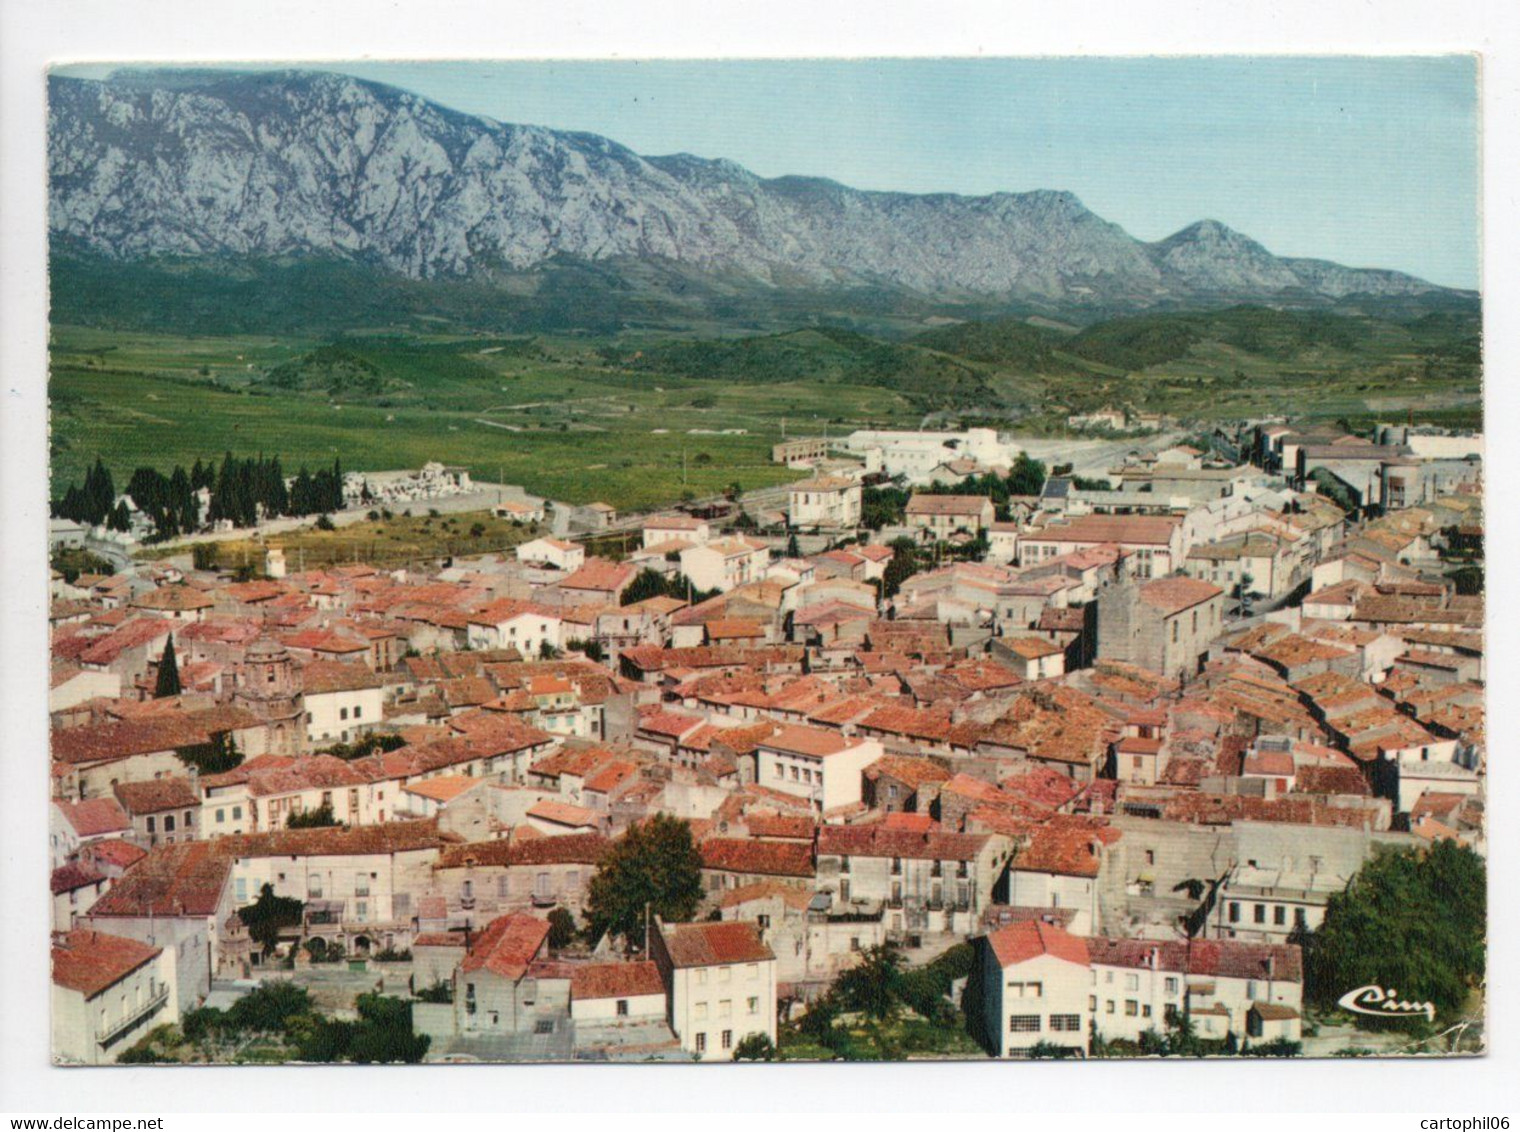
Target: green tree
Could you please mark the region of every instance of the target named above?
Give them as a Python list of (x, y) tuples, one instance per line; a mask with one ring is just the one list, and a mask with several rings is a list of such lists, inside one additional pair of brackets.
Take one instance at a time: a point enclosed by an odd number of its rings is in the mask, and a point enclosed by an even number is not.
[(858, 964), (840, 974), (832, 988), (846, 1011), (857, 1011), (878, 1022), (890, 1021), (898, 1012), (903, 1003), (905, 959), (896, 944), (887, 942), (865, 950)]
[(801, 558), (801, 552), (797, 536), (794, 532), (789, 535), (786, 547), (785, 556), (789, 558)]
[(287, 820), (287, 828), (292, 829), (337, 827), (340, 823), (335, 819), (331, 803), (325, 803), (315, 809), (295, 812), (291, 813)]
[(777, 1053), (775, 1045), (766, 1033), (752, 1033), (741, 1040), (734, 1049), (732, 1061), (773, 1061)]
[[(303, 901), (277, 896), (271, 884), (266, 883), (261, 887), (259, 895), (255, 902), (238, 910), (238, 914), (253, 940), (261, 945), (264, 956), (272, 954), (277, 944), (280, 929), (301, 924), (304, 907)], [(240, 999), (233, 1009), (244, 1001)], [(283, 984), (267, 984), (274, 986)]]
[(179, 695), (182, 691), (172, 633), (167, 639), (158, 667), (155, 687), (154, 698), (165, 698)]
[(675, 922), (691, 921), (701, 900), (701, 860), (687, 822), (665, 814), (658, 814), (635, 826), (606, 853), (589, 883), (586, 911), (593, 939), (608, 933), (624, 937), (631, 949), (642, 949), (646, 914)]
[[(1312, 1002), (1332, 1009), (1341, 995), (1357, 987), (1376, 984), (1406, 1002), (1433, 1002), (1439, 1017), (1457, 1015), (1472, 989), (1481, 985), (1485, 977), (1486, 873), (1484, 862), (1473, 850), (1448, 839), (1421, 850), (1382, 848), (1368, 860), (1344, 891), (1329, 898), (1323, 923), (1314, 934), (1309, 956), (1307, 985)], [(1356, 1015), (1358, 1026), (1399, 1025)]]
[(232, 734), (228, 732), (217, 732), (209, 742), (177, 749), (176, 754), (187, 766), (194, 766), (201, 774), (220, 774), (234, 769), (242, 763), (243, 757)]
[(560, 950), (574, 942), (577, 932), (574, 916), (569, 910), (562, 907), (556, 907), (548, 915), (547, 920), (550, 929), (547, 942), (551, 950)]
[(1046, 477), (1046, 468), (1042, 462), (1032, 458), (1026, 453), (1020, 453), (1014, 463), (1006, 482), (1009, 495), (1038, 495), (1042, 492)]

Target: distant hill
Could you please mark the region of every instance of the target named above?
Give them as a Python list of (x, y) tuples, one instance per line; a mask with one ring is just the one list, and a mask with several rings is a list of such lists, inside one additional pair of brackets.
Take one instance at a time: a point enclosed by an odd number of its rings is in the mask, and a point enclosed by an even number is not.
[[(1404, 274), (1273, 255), (1256, 241), (1208, 220), (1154, 243), (1141, 242), (1064, 191), (962, 195), (867, 192), (813, 177), (760, 178), (731, 162), (684, 155), (643, 157), (609, 139), (465, 115), (396, 88), (320, 71), (244, 73), (149, 69), (98, 80), (50, 78), (49, 229), (87, 290), (75, 295), (54, 289), (65, 308), (86, 319), (93, 305), (134, 320), (153, 316), (146, 298), (113, 278), (100, 264), (150, 263), (161, 294), (179, 293), (175, 282), (221, 273), (231, 281), (190, 302), (206, 316), (267, 323), (341, 315), (340, 300), (368, 323), (388, 304), (403, 317), (435, 302), (448, 317), (504, 328), (602, 329), (711, 317), (781, 321), (799, 293), (816, 309), (820, 295), (843, 292), (851, 309), (996, 305), (1003, 312), (1081, 312), (1081, 321), (1137, 311), (1247, 303), (1320, 307), (1356, 299), (1420, 300), (1461, 295)], [(288, 292), (255, 287), (249, 280), (278, 277), (310, 290), (316, 301), (309, 312)], [(238, 311), (234, 291), (251, 300)]]
[(809, 328), (778, 334), (736, 338), (663, 341), (637, 349), (610, 347), (603, 350), (605, 361), (623, 368), (728, 383), (818, 382), (878, 387), (894, 391), (927, 408), (1001, 403), (1002, 398), (985, 381), (977, 368), (911, 345), (887, 343), (856, 332), (832, 328)]
[(1335, 352), (1354, 357), (1390, 356), (1403, 352), (1476, 366), (1480, 355), (1479, 320), (1475, 312), (1448, 311), (1428, 314), (1413, 320), (1381, 319), (1319, 311), (1294, 311), (1242, 305), (1221, 310), (1143, 315), (1106, 319), (1066, 335), (1015, 319), (969, 322), (917, 335), (912, 342), (968, 359), (1027, 373), (1069, 374), (1085, 363), (1129, 372), (1186, 360), (1206, 347), (1223, 347), (1264, 362), (1293, 363)]

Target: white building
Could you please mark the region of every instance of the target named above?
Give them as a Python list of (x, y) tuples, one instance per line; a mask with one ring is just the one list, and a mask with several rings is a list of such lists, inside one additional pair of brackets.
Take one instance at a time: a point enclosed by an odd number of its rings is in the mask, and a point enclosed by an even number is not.
[(651, 957), (660, 973), (668, 998), (668, 1020), (683, 1049), (702, 1061), (729, 1061), (738, 1045), (749, 1035), (760, 1034), (776, 1042), (776, 958), (752, 924), (736, 921), (667, 924), (657, 918), (650, 942)]
[(519, 562), (545, 565), (568, 572), (579, 569), (585, 562), (585, 549), (578, 544), (555, 538), (546, 537), (536, 539), (520, 544), (516, 549), (516, 557)]
[(1024, 1057), (1032, 1047), (1041, 1044), (1064, 1046), (1087, 1054), (1091, 1016), (1090, 998), (1091, 972), (1087, 941), (1051, 924), (1032, 920), (1016, 923), (989, 934), (981, 940), (982, 1010), (984, 1032), (997, 1058)]
[(868, 469), (877, 459), (881, 470), (890, 476), (902, 475), (911, 483), (931, 483), (933, 470), (943, 464), (958, 459), (971, 459), (984, 466), (1009, 465), (1016, 458), (1020, 450), (1017, 445), (1000, 441), (994, 429), (973, 428), (960, 432), (856, 430), (842, 442), (847, 450), (866, 457)]
[(55, 935), (52, 950), (52, 1052), (56, 1064), (108, 1065), (153, 1027), (179, 1021), (174, 964), (163, 949), (134, 939), (81, 929)]
[(769, 562), (769, 550), (765, 544), (736, 535), (680, 551), (681, 570), (696, 589), (727, 591), (762, 578)]
[(698, 545), (706, 544), (711, 538), (711, 527), (707, 521), (684, 515), (664, 515), (648, 518), (642, 528), (642, 547), (647, 548), (674, 541)]
[(862, 771), (884, 754), (882, 744), (876, 739), (849, 739), (832, 730), (788, 724), (756, 747), (756, 783), (766, 788), (809, 799), (823, 812), (861, 802)]
[(819, 527), (835, 529), (853, 528), (859, 525), (861, 515), (862, 487), (854, 480), (841, 476), (820, 476), (792, 485), (789, 490), (789, 521), (793, 527)]
[(364, 665), (335, 662), (311, 662), (302, 671), (303, 697), (308, 741), (314, 745), (347, 742), (381, 723), (383, 710), (383, 688), (380, 678)]
[(561, 647), (561, 619), (550, 610), (530, 603), (509, 600), (494, 603), (470, 615), (467, 628), (467, 642), (472, 649), (502, 649), (515, 648), (526, 659), (536, 659), (545, 643), (553, 648)]

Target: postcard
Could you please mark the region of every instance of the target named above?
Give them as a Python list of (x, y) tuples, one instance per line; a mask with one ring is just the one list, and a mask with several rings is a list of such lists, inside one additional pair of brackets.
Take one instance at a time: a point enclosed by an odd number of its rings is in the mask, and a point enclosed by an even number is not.
[(797, 60), (68, 64), (48, 74), (51, 1048), (55, 1065), (407, 1064), (1472, 1056), (1485, 1051), (1486, 897), (1483, 370), (1475, 55)]

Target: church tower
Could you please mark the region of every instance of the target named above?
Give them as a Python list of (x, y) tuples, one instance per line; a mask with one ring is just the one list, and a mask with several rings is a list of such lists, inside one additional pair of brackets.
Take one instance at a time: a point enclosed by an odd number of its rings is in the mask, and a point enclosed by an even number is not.
[(265, 726), (265, 753), (290, 756), (301, 754), (305, 748), (304, 702), (297, 669), (287, 649), (281, 643), (262, 635), (247, 648), (240, 671), (234, 703), (257, 716)]

